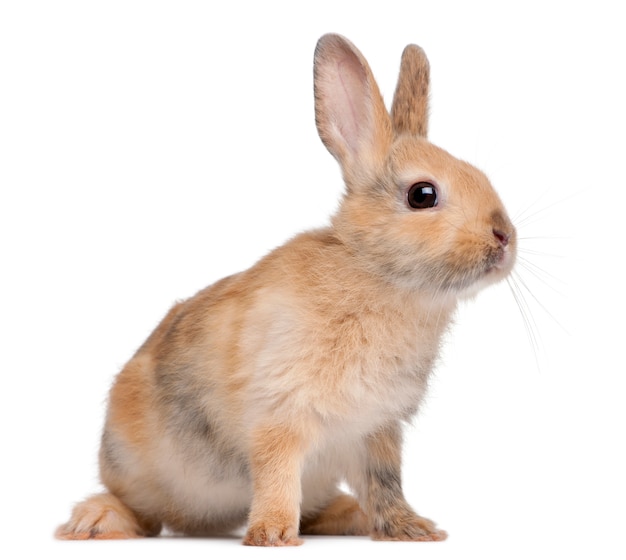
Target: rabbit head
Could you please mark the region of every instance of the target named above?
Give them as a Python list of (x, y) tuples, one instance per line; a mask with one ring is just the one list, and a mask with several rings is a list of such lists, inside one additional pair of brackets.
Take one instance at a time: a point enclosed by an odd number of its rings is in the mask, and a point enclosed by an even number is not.
[(516, 247), (516, 233), (498, 196), (485, 175), (473, 166), (456, 158), (427, 141), (429, 81), (429, 63), (422, 49), (414, 45), (407, 46), (403, 52), (399, 77), (390, 112), (386, 108), (369, 66), (362, 54), (347, 39), (330, 33), (319, 40), (315, 55), (315, 88), (316, 122), (322, 141), (341, 166), (346, 186), (346, 193), (333, 222), (337, 234), (367, 269), (392, 283), (452, 296), (471, 295), (484, 286), (505, 277), (514, 266)]

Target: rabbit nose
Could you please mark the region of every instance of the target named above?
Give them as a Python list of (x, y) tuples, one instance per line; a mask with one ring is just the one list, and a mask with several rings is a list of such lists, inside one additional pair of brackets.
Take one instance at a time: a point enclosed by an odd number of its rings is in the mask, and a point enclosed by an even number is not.
[(508, 245), (510, 238), (510, 234), (508, 234), (496, 228), (492, 229), (493, 234), (498, 240), (502, 247), (506, 247)]

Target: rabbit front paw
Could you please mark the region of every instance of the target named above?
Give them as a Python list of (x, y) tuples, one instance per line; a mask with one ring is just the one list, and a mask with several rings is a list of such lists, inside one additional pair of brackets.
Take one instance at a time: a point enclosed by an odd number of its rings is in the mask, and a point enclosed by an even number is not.
[(300, 546), (304, 541), (298, 537), (298, 532), (297, 527), (277, 523), (274, 519), (273, 521), (255, 523), (248, 528), (243, 544), (250, 546)]

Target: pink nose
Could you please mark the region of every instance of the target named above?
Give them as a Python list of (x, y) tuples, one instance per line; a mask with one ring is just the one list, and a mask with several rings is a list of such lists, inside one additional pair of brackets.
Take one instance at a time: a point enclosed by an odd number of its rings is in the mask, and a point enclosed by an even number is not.
[(505, 233), (499, 229), (493, 228), (492, 230), (494, 235), (498, 240), (500, 243), (502, 247), (506, 247), (509, 243), (510, 235)]

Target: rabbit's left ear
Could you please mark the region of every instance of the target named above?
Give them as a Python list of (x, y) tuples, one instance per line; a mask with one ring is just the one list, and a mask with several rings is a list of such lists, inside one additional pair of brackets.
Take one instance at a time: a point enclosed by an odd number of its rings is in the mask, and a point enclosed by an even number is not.
[(428, 105), (430, 74), (428, 60), (423, 50), (416, 45), (411, 44), (406, 47), (402, 55), (400, 72), (391, 110), (391, 116), (394, 132), (399, 135), (405, 133), (426, 137), (428, 129)]
[(358, 49), (344, 37), (329, 33), (320, 39), (316, 48), (314, 69), (316, 120), (318, 131), (322, 140), (328, 149), (340, 163), (347, 179), (356, 174), (361, 174), (365, 171), (379, 168), (387, 155), (389, 146), (392, 140), (392, 129), (390, 119), (377, 85), (367, 62)]

